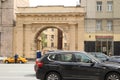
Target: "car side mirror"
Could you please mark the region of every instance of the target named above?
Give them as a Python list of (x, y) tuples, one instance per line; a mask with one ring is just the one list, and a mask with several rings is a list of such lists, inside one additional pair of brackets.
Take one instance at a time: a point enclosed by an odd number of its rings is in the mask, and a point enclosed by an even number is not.
[(95, 62), (93, 62), (92, 61), (91, 66), (94, 66), (95, 64)]
[(109, 58), (107, 58), (106, 61), (109, 61)]

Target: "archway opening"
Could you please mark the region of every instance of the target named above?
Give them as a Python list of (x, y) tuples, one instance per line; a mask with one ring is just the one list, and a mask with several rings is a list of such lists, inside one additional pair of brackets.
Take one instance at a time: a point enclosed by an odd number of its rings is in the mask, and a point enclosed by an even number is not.
[(61, 29), (54, 27), (44, 27), (43, 29), (39, 30), (37, 34), (36, 35), (35, 39), (36, 47), (37, 50), (67, 50), (68, 49), (68, 45), (66, 37), (66, 35)]

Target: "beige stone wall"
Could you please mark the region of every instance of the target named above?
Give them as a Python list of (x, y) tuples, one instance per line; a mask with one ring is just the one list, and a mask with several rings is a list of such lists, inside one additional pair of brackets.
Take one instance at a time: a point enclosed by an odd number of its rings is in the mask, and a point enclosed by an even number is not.
[(84, 21), (85, 16), (80, 16), (82, 17), (79, 17), (78, 30), (77, 29), (78, 33), (77, 42), (76, 44), (79, 44), (77, 46), (78, 50), (83, 51), (84, 51), (84, 46), (85, 34), (85, 19)]
[[(2, 1), (0, 0), (0, 38), (1, 36), (0, 40), (1, 38), (0, 43), (1, 41), (0, 45), (1, 43), (0, 48), (0, 54), (4, 56), (13, 56), (13, 41), (14, 43), (13, 38), (13, 29), (15, 25), (15, 20), (16, 16), (15, 18), (16, 7), (17, 8), (16, 4), (16, 0), (6, 0)], [(27, 3), (26, 1), (25, 5)], [(21, 1), (23, 0), (18, 0)], [(23, 2), (24, 4), (24, 1)]]
[(114, 27), (114, 33), (116, 34), (120, 34), (120, 19), (117, 19), (113, 21), (114, 25), (113, 23)]
[[(0, 28), (1, 26), (1, 16), (2, 18), (1, 14), (2, 16), (1, 11), (2, 11), (1, 7), (2, 5), (1, 4), (1, 0), (0, 3)], [(0, 30), (1, 32), (1, 28)]]
[(13, 11), (14, 11), (13, 5), (15, 4), (13, 4), (14, 0), (4, 0), (6, 1), (2, 2), (2, 7), (1, 5), (2, 12), (1, 10), (2, 17), (1, 21), (2, 19), (2, 24), (3, 26), (6, 25), (8, 26), (13, 24), (13, 20), (14, 16), (13, 17), (14, 13)]
[(115, 18), (120, 18), (120, 7), (119, 3), (120, 5), (120, 0), (114, 0), (114, 5), (113, 3), (114, 8), (114, 12), (113, 10), (114, 14), (113, 13), (114, 17)]
[(81, 6), (85, 8), (85, 10), (87, 13), (86, 14), (86, 18), (95, 18), (96, 16), (95, 17), (96, 13), (96, 2), (95, 1), (97, 0), (81, 0)]
[(13, 49), (12, 43), (13, 39), (13, 22), (14, 14), (13, 10), (14, 12), (13, 5), (14, 5), (13, 2), (15, 0), (6, 0), (4, 1), (0, 1), (0, 30), (1, 36), (0, 35), (1, 39), (0, 43), (1, 41), (0, 45), (1, 43), (0, 47), (0, 51), (1, 55), (6, 56), (11, 56), (13, 52), (12, 53)]

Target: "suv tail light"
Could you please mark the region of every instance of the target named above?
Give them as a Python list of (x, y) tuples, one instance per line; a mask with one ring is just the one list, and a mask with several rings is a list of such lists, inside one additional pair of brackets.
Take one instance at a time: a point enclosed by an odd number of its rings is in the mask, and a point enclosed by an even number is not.
[(37, 58), (35, 63), (38, 64), (39, 60)]
[(37, 66), (40, 68), (43, 66), (43, 62), (37, 62)]

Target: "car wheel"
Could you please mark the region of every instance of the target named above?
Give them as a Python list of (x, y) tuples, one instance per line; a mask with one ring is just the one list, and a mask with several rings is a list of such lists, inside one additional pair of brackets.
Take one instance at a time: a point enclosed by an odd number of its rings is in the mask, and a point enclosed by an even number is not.
[(5, 63), (8, 64), (10, 62), (6, 60)]
[(48, 74), (47, 75), (45, 79), (46, 80), (62, 80), (59, 74), (55, 72), (51, 72)]
[(107, 75), (105, 80), (120, 80), (120, 74), (113, 72), (114, 73), (110, 73)]

